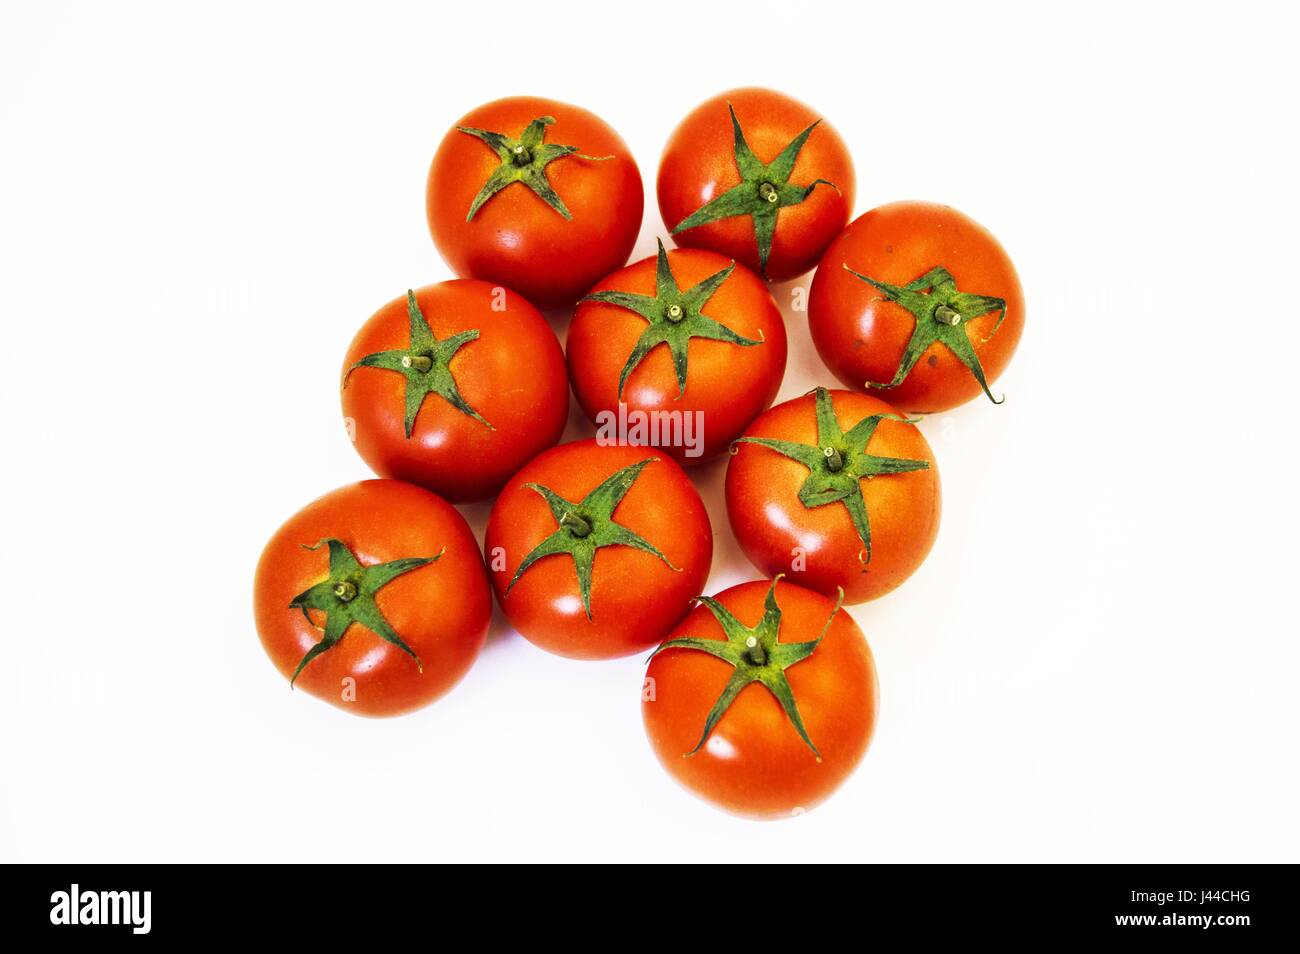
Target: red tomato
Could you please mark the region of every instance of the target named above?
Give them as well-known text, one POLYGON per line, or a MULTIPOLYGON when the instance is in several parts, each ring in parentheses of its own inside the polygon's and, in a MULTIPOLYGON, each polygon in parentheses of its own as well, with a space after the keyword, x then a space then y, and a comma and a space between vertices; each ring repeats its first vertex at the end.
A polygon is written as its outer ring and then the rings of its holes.
POLYGON ((487 528, 485 545, 492 583, 508 619, 521 634, 543 649, 565 656, 590 659, 624 656, 654 646, 683 615, 706 582, 712 556, 712 532, 704 505, 684 471, 670 459, 644 448, 600 444, 591 439, 562 445, 540 455, 511 479, 494 505, 487 528))
POLYGON ((880 388, 882 398, 908 412, 927 413, 950 409, 984 393, 998 404, 988 387, 1008 365, 1023 332, 1024 300, 1015 268, 996 238, 976 222, 948 206, 918 202, 898 202, 872 210, 854 221, 827 250, 814 277, 808 308, 811 335, 822 360, 845 385, 856 389, 880 388))
POLYGON ((586 414, 599 426, 632 443, 655 445, 684 465, 697 463, 721 453, 751 420, 770 405, 780 385, 786 363, 787 343, 783 318, 766 285, 754 273, 715 253, 692 249, 665 251, 660 243, 659 255, 626 267, 601 281, 577 308, 568 332, 567 356, 575 393, 586 414), (625 434, 613 425, 624 421, 629 424, 625 434))
POLYGON ((520 295, 478 280, 454 280, 427 287, 384 305, 357 333, 344 360, 341 396, 343 414, 358 453, 378 475, 414 482, 459 503, 491 497, 526 461, 557 442, 568 419, 568 391, 563 352, 547 321, 520 295))
POLYGON ((720 94, 700 105, 683 120, 670 137, 658 170, 657 195, 662 218, 679 245, 709 249, 731 257, 773 281, 795 278, 812 268, 835 236, 843 229, 854 204, 855 180, 852 158, 840 135, 811 108, 777 91, 746 87, 720 94))
POLYGON ((426 490, 394 480, 370 480, 341 487, 301 509, 276 532, 264 549, 256 571, 254 594, 255 621, 265 651, 290 684, 349 712, 371 717, 406 713, 438 699, 463 677, 483 647, 491 614, 491 600, 481 555, 467 523, 451 505, 426 490))
POLYGON ((426 204, 430 232, 441 255, 458 275, 506 285, 540 305, 571 305, 594 283, 627 261, 641 226, 644 199, 640 172, 623 139, 599 117, 579 107, 537 97, 512 97, 491 102, 468 113, 446 134, 435 155, 429 173, 426 204))
POLYGON ((811 808, 829 796, 852 772, 869 746, 876 718, 878 693, 873 657, 859 626, 829 598, 780 580, 742 583, 703 601, 676 627, 651 660, 643 690, 643 720, 650 743, 664 768, 689 790, 729 812, 756 817, 786 817, 811 808))
POLYGON ((818 388, 814 393, 780 404, 758 417, 740 439, 727 469, 725 493, 730 524, 742 549, 758 569, 769 577, 784 572, 795 582, 827 595, 842 589, 848 604, 873 599, 897 587, 918 568, 932 547, 939 526, 940 494, 937 466, 924 436, 883 401, 863 394, 818 388))

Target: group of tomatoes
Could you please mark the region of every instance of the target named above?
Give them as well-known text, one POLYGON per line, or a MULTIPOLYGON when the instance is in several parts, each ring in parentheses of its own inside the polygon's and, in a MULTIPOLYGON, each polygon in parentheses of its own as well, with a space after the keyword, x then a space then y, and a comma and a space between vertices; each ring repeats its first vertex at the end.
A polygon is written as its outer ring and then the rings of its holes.
POLYGON ((984 394, 1007 365, 1021 335, 1025 307, 1015 269, 991 233, 952 208, 911 201, 878 207, 849 223, 855 191, 853 158, 841 137, 809 107, 775 91, 747 87, 709 99, 683 119, 664 149, 656 182, 660 211, 677 247, 627 266, 643 218, 642 176, 624 141, 606 122, 580 107, 532 97, 502 99, 474 109, 446 133, 431 163, 426 204, 431 238, 459 278, 409 292, 382 307, 358 331, 342 361, 341 406, 358 453, 380 477, 336 489, 293 515, 268 542, 255 575, 255 619, 266 652, 291 684, 352 712, 374 716, 402 714, 441 697, 468 671, 487 637, 493 592, 517 632, 544 650, 585 660, 653 651, 641 690, 646 733, 661 762, 683 785, 728 810, 757 817, 796 814, 825 798, 856 766, 872 737, 877 695, 875 667, 863 633, 840 605, 873 599, 900 585, 927 556, 937 533, 941 503, 936 460, 910 414, 942 411, 984 394), (791 280, 815 267, 807 316, 816 350, 845 389, 822 388, 772 408, 788 358, 785 323, 767 282, 791 280), (685 468, 727 453, 726 510, 737 541, 765 578, 704 597, 714 539, 706 509, 685 468), (454 504, 495 497, 482 550, 454 504), (599 436, 556 446, 568 419, 570 387, 599 436), (572 311, 565 350, 538 306, 572 311))

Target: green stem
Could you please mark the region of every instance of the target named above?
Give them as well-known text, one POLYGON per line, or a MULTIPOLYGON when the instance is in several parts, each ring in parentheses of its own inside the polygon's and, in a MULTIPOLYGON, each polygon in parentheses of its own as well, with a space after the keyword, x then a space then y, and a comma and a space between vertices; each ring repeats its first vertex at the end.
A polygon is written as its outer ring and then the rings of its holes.
POLYGON ((522 145, 518 145, 514 147, 512 154, 512 161, 514 165, 521 167, 525 166, 531 163, 533 158, 530 151, 522 145))
POLYGON ((346 580, 338 583, 334 586, 333 591, 336 597, 344 602, 349 602, 356 597, 358 593, 358 589, 355 583, 346 580))
POLYGON ((935 309, 934 316, 936 321, 949 326, 955 326, 960 323, 961 319, 960 314, 947 305, 940 305, 935 309))
POLYGON ((763 182, 759 188, 759 195, 768 203, 773 204, 779 201, 779 193, 775 186, 769 182, 763 182))
POLYGON ((834 472, 839 472, 843 467, 844 463, 842 455, 837 449, 832 446, 826 446, 822 452, 825 458, 828 469, 834 472))
POLYGON ((559 522, 560 526, 566 528, 575 536, 581 538, 588 536, 592 531, 592 525, 590 521, 573 511, 567 511, 559 522))
POLYGON ((766 665, 768 658, 766 653, 763 648, 759 643, 756 637, 750 636, 746 641, 746 649, 744 653, 746 659, 754 666, 761 666, 766 665))
POLYGON ((414 354, 404 356, 401 361, 403 367, 413 369, 422 373, 426 373, 430 371, 433 366, 433 359, 427 355, 414 354))

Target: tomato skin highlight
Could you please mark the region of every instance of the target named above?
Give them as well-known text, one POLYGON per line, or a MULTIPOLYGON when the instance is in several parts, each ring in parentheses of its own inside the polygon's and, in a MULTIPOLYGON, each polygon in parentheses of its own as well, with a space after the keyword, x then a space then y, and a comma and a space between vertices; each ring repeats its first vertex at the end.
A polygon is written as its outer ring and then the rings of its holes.
MULTIPOLYGON (((966 324, 970 340, 991 385, 1009 364, 1022 335, 1025 310, 1023 294, 1016 270, 1005 250, 986 228, 955 209, 933 203, 906 201, 881 206, 855 219, 825 252, 812 283, 808 312, 810 333, 821 359, 846 387, 866 391, 866 381, 889 383, 894 376, 917 321, 907 309, 845 270, 845 266, 883 282, 904 286, 936 266, 947 267, 960 291, 1000 298, 1006 302, 1005 319, 993 334, 998 317, 991 312, 966 324)), ((931 344, 899 386, 869 389, 905 413, 930 413, 948 410, 983 395, 973 373, 944 345, 931 344)))
POLYGON ((712 560, 713 538, 706 508, 685 472, 668 457, 652 448, 600 444, 590 439, 560 445, 538 456, 509 481, 494 504, 486 530, 485 549, 492 586, 509 621, 528 641, 550 652, 577 659, 615 658, 650 649, 687 612, 691 599, 703 590, 712 560), (613 513, 614 519, 655 545, 679 571, 672 570, 656 555, 624 546, 603 547, 595 553, 591 593, 592 618, 588 620, 582 604, 574 558, 562 553, 542 558, 523 572, 507 595, 507 588, 526 555, 558 527, 546 500, 525 484, 537 483, 572 501, 578 501, 616 471, 649 458, 658 459, 645 467, 613 513))
POLYGON ((343 362, 340 394, 343 414, 357 451, 377 475, 413 482, 457 503, 490 498, 524 463, 558 441, 568 420, 569 392, 563 352, 546 319, 518 293, 476 280, 453 280, 415 290, 419 308, 439 340, 473 328, 480 336, 457 351, 449 364, 461 396, 493 426, 489 428, 436 394, 428 394, 422 403, 410 438, 405 437, 405 376, 386 369, 353 366, 365 355, 406 347, 410 341, 406 298, 391 300, 365 323, 353 340, 343 362))
MULTIPOLYGON (((687 447, 676 445, 660 448, 685 467, 700 463, 720 455, 754 417, 770 406, 780 387, 787 359, 787 340, 784 319, 766 284, 755 274, 739 264, 701 310, 744 338, 764 342, 750 347, 696 337, 689 341, 686 389, 680 396, 669 346, 660 344, 645 356, 627 378, 622 397, 629 411, 650 415, 662 411, 701 415, 704 437, 697 456, 689 456, 687 447)), ((633 311, 605 302, 583 301, 574 312, 567 339, 567 360, 575 394, 586 415, 596 424, 599 413, 618 415, 620 373, 648 323, 633 311)), ((730 259, 706 250, 678 249, 666 253, 676 281, 685 290, 730 265, 730 259)), ((655 295, 656 257, 651 256, 607 276, 590 291, 622 291, 651 296, 655 295)))
POLYGON ((511 287, 539 306, 573 305, 595 281, 626 263, 639 232, 645 202, 640 172, 625 142, 605 121, 581 107, 537 97, 512 97, 489 102, 467 113, 446 133, 432 160, 426 190, 426 209, 430 232, 440 254, 456 274, 511 287), (545 134, 545 142, 576 146, 581 154, 609 159, 586 159, 572 154, 551 162, 545 170, 548 181, 572 214, 568 221, 521 183, 509 185, 484 203, 471 221, 465 221, 473 201, 501 160, 489 146, 455 127, 477 127, 517 138, 530 123, 543 115, 556 118, 545 134))
MULTIPOLYGON (((747 685, 717 723, 705 744, 694 755, 686 756, 697 744, 707 715, 733 673, 731 665, 703 652, 679 648, 665 649, 650 662, 642 695, 643 723, 652 748, 666 771, 688 790, 720 808, 739 815, 762 818, 788 817, 821 803, 852 773, 870 744, 879 702, 874 660, 864 635, 844 610, 837 613, 814 654, 790 667, 785 673, 809 735, 822 755, 820 763, 797 733, 777 701, 762 684, 747 685)), ((781 638, 782 643, 816 639, 834 608, 834 599, 779 580, 775 594, 782 613, 781 638)), ((715 598, 747 625, 762 618, 769 580, 741 583, 719 593, 715 598)), ((668 637, 724 638, 722 627, 705 606, 697 605, 668 637)))
MULTIPOLYGON (((874 455, 930 461, 930 469, 859 480, 871 528, 872 550, 870 562, 862 562, 863 544, 844 505, 836 502, 808 509, 797 496, 809 473, 808 468, 765 447, 741 442, 727 467, 725 494, 729 521, 738 543, 752 563, 767 577, 782 573, 792 582, 832 597, 842 587, 846 605, 880 597, 899 586, 923 563, 937 536, 942 505, 937 463, 923 435, 911 424, 883 419, 867 449, 874 455), (795 562, 801 552, 804 563, 795 562)), ((818 443, 813 395, 806 395, 775 406, 755 420, 744 435, 813 444, 818 443)), ((890 405, 870 395, 839 390, 830 392, 838 421, 845 430, 871 414, 898 414, 890 405)))
POLYGON ((289 605, 296 595, 327 578, 326 551, 304 549, 330 537, 342 540, 365 566, 412 557, 431 557, 443 551, 439 559, 394 579, 377 593, 375 602, 384 618, 419 657, 423 671, 409 655, 355 622, 336 645, 314 658, 298 675, 294 687, 349 712, 366 716, 397 716, 429 704, 448 692, 469 670, 484 644, 491 615, 491 599, 482 557, 468 524, 451 505, 429 491, 400 481, 373 479, 340 487, 304 507, 279 528, 264 548, 255 576, 254 607, 257 630, 268 656, 287 682, 303 657, 322 638, 323 615, 312 610, 313 624, 289 605), (351 680, 356 699, 346 701, 347 679, 351 680))
MULTIPOLYGON (((669 231, 706 203, 742 181, 734 157, 734 134, 727 105, 732 104, 750 149, 762 162, 771 162, 806 126, 821 120, 800 151, 790 181, 806 184, 820 178, 831 181, 839 190, 821 184, 800 204, 781 208, 765 276, 773 282, 796 278, 815 266, 824 251, 849 220, 855 197, 855 176, 851 153, 837 131, 816 110, 778 91, 749 86, 716 95, 692 110, 671 134, 659 164, 656 192, 663 222, 669 231)), ((678 246, 708 249, 737 260, 755 273, 762 273, 752 217, 735 215, 672 235, 678 246)))

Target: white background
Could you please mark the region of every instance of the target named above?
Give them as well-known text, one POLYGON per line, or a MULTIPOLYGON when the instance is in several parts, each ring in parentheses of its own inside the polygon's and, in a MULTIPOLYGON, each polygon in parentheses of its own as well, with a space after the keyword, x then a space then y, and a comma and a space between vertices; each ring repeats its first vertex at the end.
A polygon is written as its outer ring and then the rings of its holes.
MULTIPOLYGON (((555 0, 510 11, 502 4, 305 6, 5 4, 0 19, 0 394, 4 432, 0 506, 0 850, 2 860, 862 860, 1299 861, 1297 519, 1295 387, 1300 243, 1294 60, 1296 4, 1001 6, 978 4, 564 4, 555 0), (647 216, 635 257, 650 254, 662 228, 652 194, 658 155, 674 123, 706 96, 742 84, 770 85, 810 102, 855 150, 860 212, 901 197, 952 203, 992 229, 1017 261, 1029 305, 1025 336, 994 407, 982 400, 922 424, 940 462, 946 509, 933 556, 899 592, 852 610, 875 650, 884 697, 874 744, 858 773, 828 802, 804 817, 763 826, 725 816, 677 788, 654 761, 640 726, 641 657, 594 665, 549 657, 510 632, 499 613, 480 663, 444 701, 398 721, 360 720, 290 690, 264 657, 250 619, 252 568, 267 537, 294 510, 331 488, 369 475, 343 433, 335 388, 343 351, 362 320, 408 287, 451 277, 426 235, 422 198, 427 164, 441 135, 468 108, 506 94, 535 93, 586 105, 627 139, 647 181, 647 216)), ((756 575, 729 537, 717 465, 697 474, 718 536, 710 591, 756 575)), ((793 350, 781 400, 828 380, 782 286, 793 350)), ((488 507, 465 510, 480 536, 488 507)))

